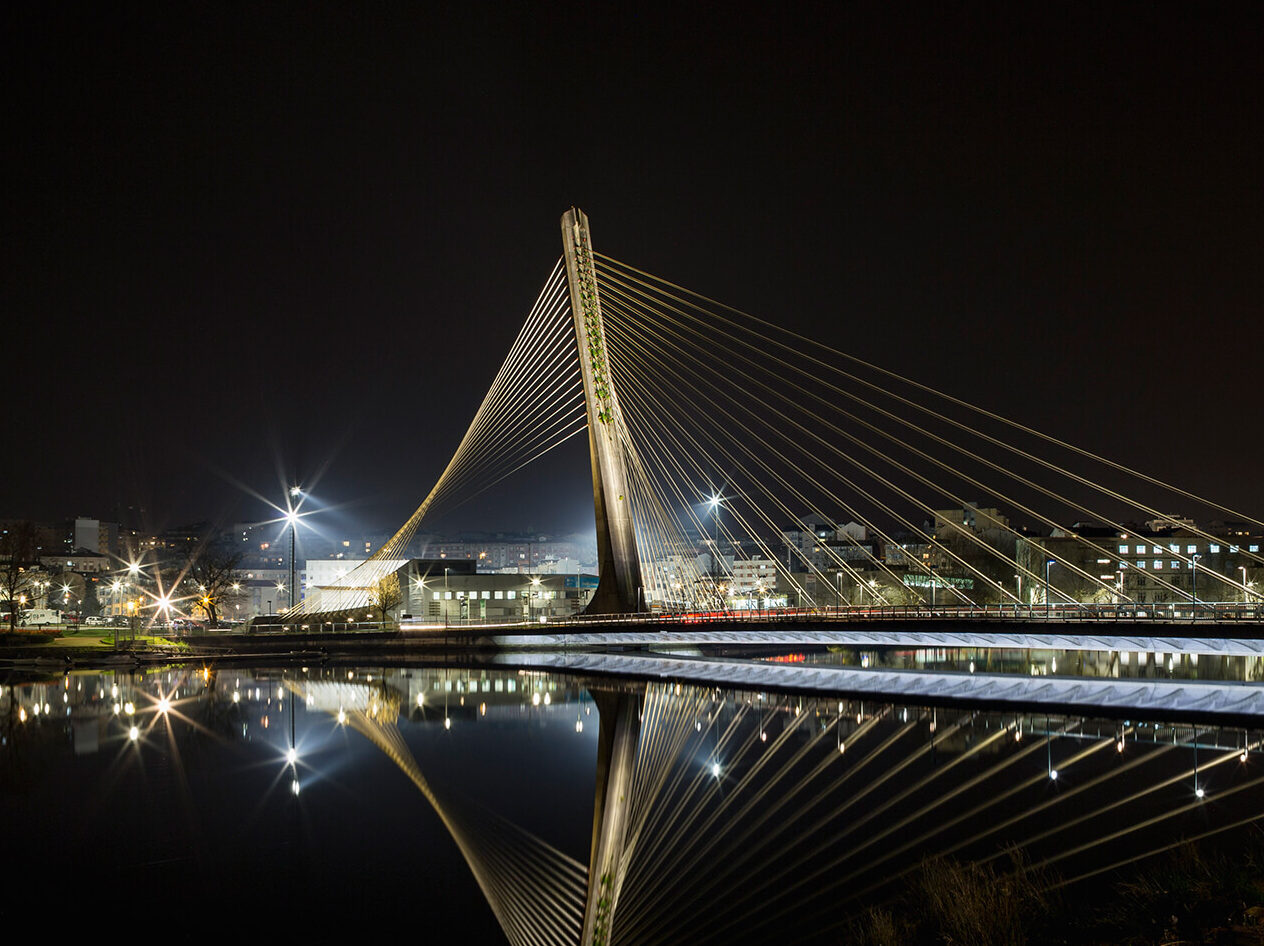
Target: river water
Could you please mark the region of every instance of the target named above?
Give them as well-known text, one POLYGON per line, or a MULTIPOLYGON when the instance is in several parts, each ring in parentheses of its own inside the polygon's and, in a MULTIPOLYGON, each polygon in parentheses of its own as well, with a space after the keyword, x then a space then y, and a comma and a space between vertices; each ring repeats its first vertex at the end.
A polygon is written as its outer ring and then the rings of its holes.
POLYGON ((66 905, 51 921, 58 931, 100 931, 133 919, 157 937, 320 935, 349 922, 368 933, 446 935, 470 943, 574 941, 584 909, 603 714, 610 734, 616 712, 634 721, 635 774, 620 804, 627 821, 623 874, 611 925, 614 942, 844 942, 855 918, 874 905, 901 903, 933 857, 1004 874, 1020 862, 1051 890, 1095 895, 1187 841, 1230 846, 1255 833, 1264 814, 1264 755, 1253 719, 1100 715, 938 700, 931 706, 820 693, 744 689, 631 677, 579 676, 518 666, 195 666, 9 679, 0 695, 0 819, 13 884, 1 907, 14 920, 33 902, 66 905))

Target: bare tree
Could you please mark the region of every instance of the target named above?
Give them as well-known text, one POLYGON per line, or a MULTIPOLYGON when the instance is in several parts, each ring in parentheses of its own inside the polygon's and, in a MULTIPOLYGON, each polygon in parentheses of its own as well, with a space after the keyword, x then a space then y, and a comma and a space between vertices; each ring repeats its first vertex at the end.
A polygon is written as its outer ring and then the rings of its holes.
POLYGON ((190 596, 191 606, 190 611, 200 612, 206 617, 208 624, 215 625, 219 620, 219 615, 224 608, 242 596, 240 588, 243 578, 240 568, 243 555, 240 551, 203 545, 188 556, 183 567, 185 586, 183 590, 190 596))
POLYGON ((384 630, 386 623, 389 619, 391 610, 398 606, 402 601, 402 594, 398 574, 392 573, 382 578, 374 584, 370 592, 370 605, 381 610, 381 626, 384 630))
POLYGON ((40 577, 35 525, 28 521, 21 521, 0 533, 0 595, 9 611, 9 630, 12 634, 16 629, 20 610, 24 607, 29 592, 33 590, 40 577))

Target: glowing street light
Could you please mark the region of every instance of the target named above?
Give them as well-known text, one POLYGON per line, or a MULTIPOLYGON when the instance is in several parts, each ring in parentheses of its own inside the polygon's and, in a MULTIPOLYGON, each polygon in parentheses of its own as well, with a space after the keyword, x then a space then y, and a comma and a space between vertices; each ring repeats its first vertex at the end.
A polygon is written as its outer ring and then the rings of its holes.
POLYGON ((292 485, 289 490, 289 494, 291 501, 285 517, 290 531, 290 553, 289 557, 290 573, 290 581, 289 610, 293 611, 297 603, 295 599, 295 592, 297 588, 296 557, 296 538, 299 515, 298 510, 293 501, 298 499, 301 504, 302 490, 298 485, 292 485))
POLYGON ((1197 607, 1198 603, 1197 594, 1197 563, 1201 556, 1197 553, 1191 554, 1191 593, 1192 619, 1197 621, 1197 607))
POLYGON ((721 502, 721 498, 716 492, 706 501, 711 510, 713 519, 713 530, 714 536, 712 544, 712 556, 713 576, 719 576, 719 564, 717 559, 719 552, 719 540, 718 512, 721 502))

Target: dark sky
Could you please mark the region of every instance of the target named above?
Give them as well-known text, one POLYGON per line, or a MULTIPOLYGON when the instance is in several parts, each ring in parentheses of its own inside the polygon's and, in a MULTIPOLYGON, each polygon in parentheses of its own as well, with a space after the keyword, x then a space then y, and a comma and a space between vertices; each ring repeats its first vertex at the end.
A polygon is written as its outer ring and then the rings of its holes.
MULTIPOLYGON (((6 7, 3 319, 9 434, 0 516, 114 518, 119 506, 143 505, 155 526, 204 517, 261 518, 265 509, 235 483, 279 500, 281 480, 296 477, 367 525, 391 526, 409 513, 442 470, 560 250, 558 216, 574 203, 589 212, 597 249, 926 382, 1259 515, 1264 188, 1260 4, 835 4, 638 12, 636 4, 195 4, 6 7)), ((592 522, 585 453, 574 449, 553 472, 475 508, 465 524, 562 530, 592 522)))

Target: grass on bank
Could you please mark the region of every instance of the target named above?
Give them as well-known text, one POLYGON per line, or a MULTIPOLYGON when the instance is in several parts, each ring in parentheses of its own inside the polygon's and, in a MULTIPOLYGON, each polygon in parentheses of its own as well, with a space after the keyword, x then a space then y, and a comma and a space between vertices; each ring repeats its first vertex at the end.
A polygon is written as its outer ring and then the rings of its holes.
MULTIPOLYGON (((32 630, 20 629, 14 633, 0 633, 0 647, 31 648, 57 650, 67 649, 112 651, 115 646, 113 630, 96 627, 77 626, 50 630, 32 630)), ((184 649, 188 647, 187 642, 138 632, 133 639, 130 633, 125 631, 121 644, 125 648, 136 647, 174 647, 184 649)))

